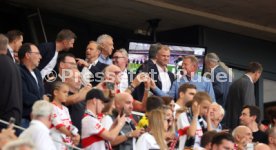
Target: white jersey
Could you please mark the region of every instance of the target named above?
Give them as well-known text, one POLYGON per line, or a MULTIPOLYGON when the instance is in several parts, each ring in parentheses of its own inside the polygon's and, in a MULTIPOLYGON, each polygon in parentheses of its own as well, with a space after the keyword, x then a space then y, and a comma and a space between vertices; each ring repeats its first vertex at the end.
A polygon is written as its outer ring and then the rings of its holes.
POLYGON ((102 138, 99 135, 106 130, 101 123, 97 118, 91 111, 87 110, 86 111, 84 117, 82 120, 82 124, 81 139, 82 145, 85 150, 105 150, 109 148, 109 144, 102 138))
MULTIPOLYGON (((184 112, 180 114, 177 121, 177 124, 179 136, 179 148, 180 150, 184 149, 185 144, 187 139, 187 130, 188 130, 190 126, 190 122, 192 118, 190 119, 189 120, 186 112, 184 112)), ((199 123, 199 121, 197 121, 197 125, 195 137, 194 144, 194 148, 196 148, 200 147, 200 143, 202 135, 203 135, 203 131, 199 123)))
POLYGON ((136 145, 136 149, 139 150, 145 150, 156 149, 160 149, 160 148, 155 139, 152 135, 147 132, 143 134, 138 138, 136 145))
MULTIPOLYGON (((58 130, 59 128, 64 126, 65 127, 70 131, 72 130, 71 128, 73 127, 68 109, 68 108, 62 105, 62 107, 57 106, 54 102, 52 102, 53 106, 53 111, 51 117, 52 122, 52 126, 50 130, 51 135, 53 139, 58 141, 66 143, 71 145, 73 144, 71 138, 62 133, 58 130)), ((61 150, 65 150, 67 149, 65 145, 55 142, 57 149, 61 150)))

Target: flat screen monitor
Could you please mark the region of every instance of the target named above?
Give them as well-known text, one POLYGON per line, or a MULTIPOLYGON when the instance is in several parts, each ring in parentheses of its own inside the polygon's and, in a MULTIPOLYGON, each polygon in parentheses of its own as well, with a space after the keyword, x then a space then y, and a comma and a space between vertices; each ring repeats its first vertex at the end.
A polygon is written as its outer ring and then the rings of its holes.
MULTIPOLYGON (((182 62, 182 56, 189 55, 194 55, 198 58, 199 62, 198 70, 197 73, 201 75, 202 75, 203 69, 204 57, 206 52, 206 48, 202 47, 186 46, 181 45, 167 44, 171 50, 171 54, 169 63, 167 67, 170 72, 175 73, 177 69, 177 67, 181 66, 182 62)), ((129 62, 128 69, 133 72, 137 72, 136 71, 144 62, 148 60, 148 52, 151 44, 150 43, 138 42, 129 42, 129 62)))

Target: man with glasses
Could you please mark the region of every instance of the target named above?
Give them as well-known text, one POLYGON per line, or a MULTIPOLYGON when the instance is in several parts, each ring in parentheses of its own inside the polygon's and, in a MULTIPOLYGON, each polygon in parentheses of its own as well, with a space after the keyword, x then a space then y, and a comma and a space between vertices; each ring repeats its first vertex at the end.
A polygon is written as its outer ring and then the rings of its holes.
POLYGON ((23 112, 21 124, 22 127, 27 128, 31 119, 30 117, 31 109, 32 105, 38 100, 43 98, 44 91, 44 87, 42 78, 40 72, 37 68, 39 64, 41 57, 40 53, 37 47, 33 44, 29 43, 24 43, 19 50, 18 54, 20 61, 20 68, 22 83, 23 106, 23 112))
POLYGON ((129 72, 127 68, 128 64, 128 54, 126 50, 122 48, 122 49, 117 50, 114 54, 112 58, 113 64, 117 66, 121 69, 122 74, 121 77, 121 81, 119 85, 118 86, 120 90, 121 91, 125 91, 128 87, 130 84, 130 83, 133 79, 133 75, 130 71, 129 72))

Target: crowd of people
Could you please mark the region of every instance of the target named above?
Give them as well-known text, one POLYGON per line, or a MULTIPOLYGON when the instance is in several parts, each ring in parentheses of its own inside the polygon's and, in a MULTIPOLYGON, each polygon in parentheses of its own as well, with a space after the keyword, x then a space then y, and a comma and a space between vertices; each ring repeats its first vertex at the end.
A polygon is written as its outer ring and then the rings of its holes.
POLYGON ((25 128, 25 130, 14 129, 13 123, 6 125, 0 123, 0 149, 9 150, 19 149, 56 150, 78 149, 82 148, 88 150, 150 150, 154 149, 167 150, 201 149, 212 150, 234 150, 259 149, 263 150, 276 149, 276 110, 270 110, 269 123, 261 124, 261 112, 256 103, 254 84, 261 76, 263 69, 261 64, 257 62, 250 62, 245 74, 239 79, 234 81, 232 71, 220 59, 215 53, 207 53, 204 59, 205 69, 211 76, 203 76, 197 73, 199 60, 195 55, 184 55, 182 62, 181 76, 177 76, 167 69, 170 58, 170 50, 168 46, 160 43, 151 44, 148 55, 149 59, 140 66, 136 73, 128 70, 128 51, 123 48, 114 51, 113 39, 110 35, 104 34, 100 35, 95 41, 89 41, 85 53, 85 59, 77 58, 69 51, 74 45, 77 36, 70 29, 63 29, 58 33, 54 42, 42 43, 37 46, 32 43, 23 43, 23 33, 17 30, 12 30, 0 35, 0 80, 1 86, 0 119, 9 122, 13 117, 15 120, 14 124, 25 128))

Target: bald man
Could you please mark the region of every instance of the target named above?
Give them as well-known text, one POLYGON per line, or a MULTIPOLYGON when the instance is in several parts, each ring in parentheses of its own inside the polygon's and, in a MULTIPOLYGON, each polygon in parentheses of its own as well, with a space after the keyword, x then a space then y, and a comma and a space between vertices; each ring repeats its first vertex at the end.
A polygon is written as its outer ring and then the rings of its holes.
POLYGON ((250 144, 252 144, 253 136, 252 137, 252 132, 249 127, 243 126, 239 126, 235 128, 232 133, 233 136, 236 144, 237 144, 239 150, 240 149, 244 149, 250 144))
MULTIPOLYGON (((142 129, 135 129, 135 126, 132 120, 132 119, 129 118, 133 109, 133 98, 129 93, 123 92, 122 93, 116 94, 114 98, 115 104, 115 108, 118 112, 118 114, 125 114, 125 115, 127 118, 126 124, 124 125, 119 134, 111 143, 113 147, 113 149, 118 150, 134 150, 135 148, 136 137, 137 138, 145 131, 142 129)), ((118 117, 113 114, 112 116, 113 120, 118 117)), ((114 122, 109 122, 108 124, 112 124, 114 122)), ((107 123, 108 122, 103 122, 103 124, 107 124, 107 123)))
POLYGON ((254 150, 271 150, 271 148, 266 144, 262 143, 258 143, 255 147, 254 150))

